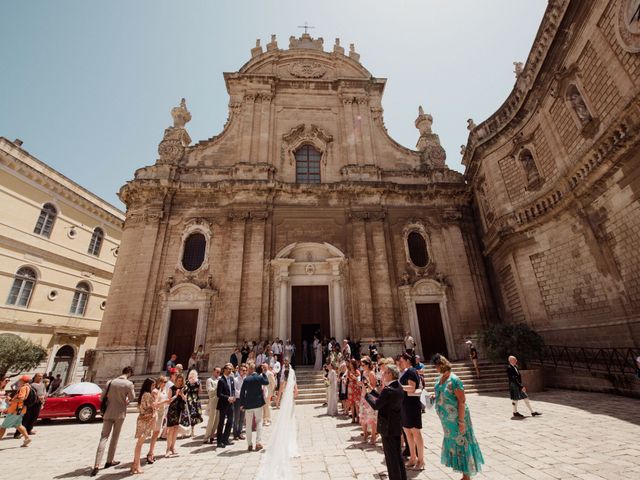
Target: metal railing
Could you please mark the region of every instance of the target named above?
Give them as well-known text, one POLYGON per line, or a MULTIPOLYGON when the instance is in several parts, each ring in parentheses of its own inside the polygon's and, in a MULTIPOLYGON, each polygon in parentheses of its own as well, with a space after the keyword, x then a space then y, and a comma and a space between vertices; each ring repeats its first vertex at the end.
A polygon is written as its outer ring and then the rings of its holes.
POLYGON ((640 354, 640 349, 634 348, 606 348, 576 347, 552 345, 546 345, 538 362, 543 366, 566 367, 570 367, 573 373, 577 369, 587 370, 590 372, 605 372, 611 375, 619 375, 636 374, 638 367, 636 364, 636 359, 640 354))

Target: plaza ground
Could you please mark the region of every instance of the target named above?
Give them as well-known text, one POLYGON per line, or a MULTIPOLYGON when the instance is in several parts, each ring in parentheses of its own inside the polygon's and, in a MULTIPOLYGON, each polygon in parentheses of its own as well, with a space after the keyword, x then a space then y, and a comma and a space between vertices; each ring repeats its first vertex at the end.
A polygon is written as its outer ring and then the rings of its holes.
MULTIPOLYGON (((544 413, 542 417, 511 420, 511 402, 503 395, 468 395, 474 427, 486 461, 483 473, 474 478, 496 480, 544 480, 548 479, 615 480, 640 478, 640 400, 595 393, 551 390, 532 396, 533 407, 544 413)), ((360 431, 346 419, 327 417, 318 405, 297 406, 298 434, 301 457, 293 461, 295 476, 306 480, 339 479, 369 480, 387 478, 381 448, 364 447, 360 440, 360 431)), ((20 448, 20 441, 7 438, 0 442, 0 463, 3 472, 23 473, 29 480, 86 478, 90 472, 102 422, 80 425, 69 419, 39 425, 29 448, 20 448)), ((200 437, 204 431, 198 426, 196 439, 178 440, 179 457, 168 459, 160 458, 154 465, 143 466, 145 473, 135 478, 251 480, 255 476, 262 453, 247 452, 245 440, 220 451, 209 445, 203 445, 200 437)), ((408 472, 409 479, 459 479, 460 475, 440 465, 441 426, 434 412, 428 411, 423 416, 427 468, 422 472, 408 472)), ((127 477, 133 451, 136 414, 128 414, 115 458, 123 464, 100 472, 96 478, 113 480, 127 477)), ((156 453, 162 455, 166 444, 160 442, 156 453)), ((271 431, 266 427, 266 444, 271 431)))

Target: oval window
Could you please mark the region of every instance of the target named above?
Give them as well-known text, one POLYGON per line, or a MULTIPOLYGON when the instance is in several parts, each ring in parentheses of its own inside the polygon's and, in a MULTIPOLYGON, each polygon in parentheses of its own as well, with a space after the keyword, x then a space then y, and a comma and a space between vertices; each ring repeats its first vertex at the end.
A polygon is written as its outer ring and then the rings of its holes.
POLYGON ((410 258, 413 264, 417 267, 426 267, 428 262, 427 246, 424 237, 420 233, 416 232, 410 232, 407 238, 407 241, 409 253, 410 258))
POLYGON ((206 239, 202 233, 194 233, 189 235, 185 241, 182 262, 184 268, 188 271, 194 271, 201 267, 205 257, 206 239))

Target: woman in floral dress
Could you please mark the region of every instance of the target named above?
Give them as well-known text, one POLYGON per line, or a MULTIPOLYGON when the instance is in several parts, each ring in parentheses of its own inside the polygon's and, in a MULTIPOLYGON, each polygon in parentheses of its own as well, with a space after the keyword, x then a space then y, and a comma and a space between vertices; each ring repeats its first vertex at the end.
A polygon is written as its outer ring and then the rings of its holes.
POLYGON ((360 424, 363 430, 364 442, 367 442, 370 430, 371 434, 370 444, 375 446, 377 434, 377 413, 365 399, 366 392, 369 385, 373 388, 375 388, 377 383, 376 376, 372 368, 373 367, 371 359, 366 356, 361 359, 361 365, 363 369, 362 377, 360 411, 359 416, 360 424))
POLYGON ((151 437, 156 423, 157 407, 151 392, 155 382, 152 378, 147 378, 144 382, 141 388, 138 400, 138 406, 139 414, 136 423, 136 428, 135 437, 137 440, 135 448, 134 457, 130 471, 134 474, 139 474, 143 473, 140 463, 140 459, 142 447, 147 438, 151 437))
POLYGON ((348 369, 347 378, 348 376, 348 404, 351 411, 352 419, 352 423, 357 423, 357 419, 359 412, 359 406, 361 399, 360 374, 358 367, 358 363, 356 360, 352 360, 347 363, 348 369))
POLYGON ((440 375, 436 380, 434 398, 436 411, 441 421, 444 433, 441 456, 441 463, 463 474, 462 480, 470 480, 470 477, 479 472, 484 461, 480 448, 474 434, 469 408, 466 404, 463 384, 457 376, 451 372, 451 365, 447 359, 440 355, 436 355, 433 359, 432 363, 440 375))
POLYGON ((186 400, 189 413, 191 429, 191 436, 194 436, 195 425, 203 422, 202 413, 202 406, 199 398, 200 384, 197 371, 194 370, 190 371, 186 385, 186 400))

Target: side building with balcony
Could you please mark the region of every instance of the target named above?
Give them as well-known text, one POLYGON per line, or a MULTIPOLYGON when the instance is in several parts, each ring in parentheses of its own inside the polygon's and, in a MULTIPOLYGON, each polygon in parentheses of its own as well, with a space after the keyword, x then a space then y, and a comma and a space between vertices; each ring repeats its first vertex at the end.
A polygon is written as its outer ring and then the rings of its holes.
POLYGON ((36 370, 59 373, 66 384, 81 379, 84 374, 83 359, 86 351, 95 348, 120 242, 124 219, 124 213, 37 159, 21 148, 22 143, 18 140, 12 142, 0 136, 0 335, 18 335, 44 347, 48 353, 47 358, 36 370))

